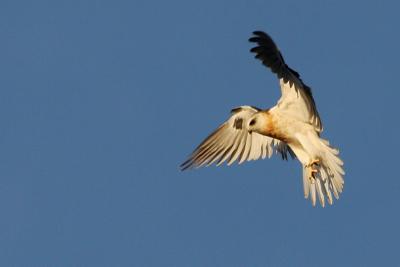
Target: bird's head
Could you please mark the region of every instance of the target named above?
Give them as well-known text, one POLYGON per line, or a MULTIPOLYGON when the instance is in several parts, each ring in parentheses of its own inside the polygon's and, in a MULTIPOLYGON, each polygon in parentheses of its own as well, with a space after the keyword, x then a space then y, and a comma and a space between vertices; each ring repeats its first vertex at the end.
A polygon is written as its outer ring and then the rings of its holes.
POLYGON ((255 114, 248 120, 248 123, 247 128, 250 133, 252 132, 256 132, 262 134, 263 134, 266 123, 266 119, 263 113, 259 112, 255 114))

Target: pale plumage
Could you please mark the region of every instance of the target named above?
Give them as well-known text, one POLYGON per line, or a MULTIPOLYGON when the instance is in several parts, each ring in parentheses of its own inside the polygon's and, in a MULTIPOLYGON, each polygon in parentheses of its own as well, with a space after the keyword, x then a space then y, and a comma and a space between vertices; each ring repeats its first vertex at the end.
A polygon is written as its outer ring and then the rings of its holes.
POLYGON ((303 167, 303 178, 304 194, 306 198, 310 198, 315 207, 317 196, 322 206, 325 206, 325 197, 329 204, 333 203, 333 196, 337 199, 342 191, 344 182, 343 178, 344 172, 342 167, 343 163, 338 156, 338 150, 331 147, 329 142, 319 137, 322 130, 322 124, 310 88, 304 84, 297 72, 287 66, 279 50, 273 41, 265 32, 255 31, 253 37, 248 40, 257 44, 257 46, 249 50, 277 75, 280 82, 282 96, 278 101, 277 105, 270 109, 264 110, 249 106, 242 106, 232 110, 230 118, 220 126, 197 147, 188 159, 181 166, 182 170, 195 167, 207 166, 213 164, 219 165, 225 162, 229 165, 236 161, 240 163, 251 160, 256 160, 260 158, 271 157, 274 151, 280 154, 283 159, 287 159, 289 155, 293 158, 297 157, 303 167))

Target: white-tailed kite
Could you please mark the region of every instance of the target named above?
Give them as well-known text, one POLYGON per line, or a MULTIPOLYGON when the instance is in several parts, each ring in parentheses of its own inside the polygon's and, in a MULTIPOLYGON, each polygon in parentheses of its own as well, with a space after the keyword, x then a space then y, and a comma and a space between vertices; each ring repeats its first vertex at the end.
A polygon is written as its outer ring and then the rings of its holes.
POLYGON ((342 160, 338 156, 338 150, 330 146, 328 141, 321 138, 322 124, 310 88, 300 79, 300 75, 286 64, 279 50, 270 36, 261 31, 255 31, 249 41, 258 44, 249 51, 256 53, 255 58, 260 59, 264 65, 270 68, 272 72, 277 74, 280 84, 282 95, 276 106, 264 110, 250 106, 242 106, 232 110, 230 118, 221 125, 212 133, 196 148, 187 161, 181 165, 182 170, 194 167, 208 166, 212 164, 221 165, 224 161, 229 165, 236 161, 243 162, 272 156, 273 152, 280 153, 283 159, 287 159, 289 154, 292 158, 296 158, 301 162, 303 169, 303 181, 305 198, 311 197, 312 206, 316 205, 317 194, 321 205, 325 207, 325 196, 329 204, 333 203, 332 194, 338 199, 343 189, 344 182, 343 177, 344 173, 342 160))

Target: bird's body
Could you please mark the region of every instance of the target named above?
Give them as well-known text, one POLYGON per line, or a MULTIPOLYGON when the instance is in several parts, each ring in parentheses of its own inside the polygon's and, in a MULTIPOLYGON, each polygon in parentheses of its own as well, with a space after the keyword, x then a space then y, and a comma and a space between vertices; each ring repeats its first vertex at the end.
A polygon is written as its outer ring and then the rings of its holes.
POLYGON ((198 146, 186 162, 181 165, 183 170, 192 167, 199 167, 215 163, 219 165, 226 161, 229 165, 236 161, 242 162, 246 160, 256 160, 260 158, 271 157, 273 151, 280 153, 283 159, 287 159, 289 155, 299 160, 303 167, 303 176, 304 194, 307 199, 311 194, 311 200, 314 206, 318 195, 321 205, 325 206, 325 196, 331 205, 333 201, 332 194, 338 199, 343 187, 344 182, 343 178, 344 172, 342 168, 343 163, 338 156, 338 151, 330 146, 328 141, 321 138, 322 124, 310 88, 302 82, 298 73, 287 66, 275 44, 269 36, 263 32, 253 32, 256 36, 249 39, 250 41, 259 44, 250 51, 256 53, 256 58, 261 59, 264 65, 268 66, 279 77, 282 96, 275 107, 264 110, 249 106, 243 106, 233 109, 230 118, 217 129, 198 146))

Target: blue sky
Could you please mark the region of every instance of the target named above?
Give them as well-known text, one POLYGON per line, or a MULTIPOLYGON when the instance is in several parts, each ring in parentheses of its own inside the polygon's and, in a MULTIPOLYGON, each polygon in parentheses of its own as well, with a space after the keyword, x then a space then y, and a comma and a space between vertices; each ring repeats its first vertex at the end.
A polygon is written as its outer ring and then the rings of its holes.
POLYGON ((400 175, 397 170, 400 129, 398 115, 399 86, 397 82, 400 40, 398 28, 400 4, 395 1, 179 1, 0 1, 0 122, 0 266, 357 266, 398 265, 400 175), (325 126, 324 136, 340 149, 346 171, 344 194, 331 208, 314 208, 303 197, 300 164, 295 161, 284 162, 277 158, 229 167, 213 167, 180 173, 178 166, 199 142, 227 117, 231 108, 246 104, 266 108, 274 105, 280 95, 276 78, 248 53, 251 46, 247 40, 253 30, 264 30, 274 37, 290 66, 300 72, 304 81, 311 86, 325 126))

